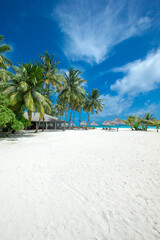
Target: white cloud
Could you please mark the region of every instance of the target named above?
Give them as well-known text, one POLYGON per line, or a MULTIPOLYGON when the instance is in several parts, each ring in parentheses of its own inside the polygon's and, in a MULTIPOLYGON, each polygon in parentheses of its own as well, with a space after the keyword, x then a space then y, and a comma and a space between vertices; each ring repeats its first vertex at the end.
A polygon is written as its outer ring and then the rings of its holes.
POLYGON ((153 113, 151 114, 156 114, 158 109, 159 109, 160 105, 159 103, 157 104, 154 103, 150 104, 144 104, 144 107, 139 109, 140 108, 133 109, 133 110, 128 112, 128 115, 136 115, 141 116, 148 112, 153 113))
POLYGON ((147 112, 157 113, 160 104, 151 103, 147 101, 142 109, 135 108, 131 111, 128 110, 132 105, 134 101, 135 97, 136 97, 141 93, 145 93, 153 90, 159 87, 160 83, 160 49, 155 52, 149 53, 145 59, 141 60, 141 59, 134 62, 128 64, 120 68, 116 68, 112 71, 120 72, 124 72, 124 76, 122 79, 118 79, 115 83, 111 85, 111 92, 116 91, 117 95, 113 96, 109 94, 103 96, 105 103, 104 111, 99 115, 103 117, 115 115, 120 115, 121 113, 126 114, 141 115, 147 112))
POLYGON ((119 96, 120 95, 114 96, 112 96, 109 94, 105 95, 103 95, 100 97, 104 99, 105 108, 104 106, 103 112, 99 112, 99 115, 96 117, 94 114, 93 118, 106 117, 115 116, 119 116, 123 111, 123 113, 127 112, 130 107, 131 107, 132 103, 132 99, 127 98, 119 96))
POLYGON ((130 2, 122 0, 111 0, 106 3, 102 0, 97 1, 95 0, 74 0, 70 1, 66 0, 65 3, 59 4, 52 14, 58 20, 61 30, 67 35, 64 52, 71 60, 84 60, 91 63, 96 62, 98 63, 104 60, 108 55, 112 47, 124 40, 131 37, 139 34, 150 26, 150 18, 146 16, 141 17, 136 8, 136 12, 134 8, 138 3, 137 1, 130 2))
POLYGON ((147 55, 147 57, 143 60, 138 60, 134 62, 128 64, 120 68, 114 69, 114 71, 120 72, 124 72, 124 76, 122 79, 118 79, 112 86, 111 84, 111 90, 115 91, 120 95, 128 94, 130 96, 135 96, 141 93, 149 92, 150 91, 155 89, 159 87, 160 81, 160 48, 157 52, 153 52, 147 55))

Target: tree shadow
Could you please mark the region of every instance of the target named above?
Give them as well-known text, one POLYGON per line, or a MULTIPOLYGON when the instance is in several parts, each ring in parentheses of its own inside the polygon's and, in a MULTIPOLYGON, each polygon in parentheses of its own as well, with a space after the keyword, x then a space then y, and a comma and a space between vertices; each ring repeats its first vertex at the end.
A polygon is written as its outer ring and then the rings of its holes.
POLYGON ((35 137, 40 134, 51 132, 55 133, 60 132, 65 132, 61 129, 53 130, 52 129, 50 130, 49 129, 42 131, 43 130, 38 130, 37 134, 36 132, 35 134, 35 130, 25 130, 14 133, 16 134, 11 134, 11 133, 4 137, 2 134, 1 132, 0 134, 0 142, 4 141, 13 142, 18 141, 18 139, 22 138, 26 138, 35 137))
POLYGON ((18 139, 23 138, 33 137, 35 136, 33 130, 32 132, 26 131, 21 131, 19 132, 18 132, 14 134, 8 134, 8 135, 4 137, 2 133, 0 135, 0 141, 6 141, 11 142, 18 141, 18 139))

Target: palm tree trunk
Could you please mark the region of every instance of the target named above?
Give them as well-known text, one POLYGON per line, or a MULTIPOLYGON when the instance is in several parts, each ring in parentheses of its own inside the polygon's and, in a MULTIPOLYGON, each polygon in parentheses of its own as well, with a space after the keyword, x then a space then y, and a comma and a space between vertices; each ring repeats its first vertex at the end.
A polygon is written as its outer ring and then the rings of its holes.
POLYGON ((74 109, 73 117, 72 126, 72 130, 73 128, 75 116, 75 111, 74 109))
POLYGON ((70 128, 71 121, 73 109, 72 107, 70 114, 69 125, 69 130, 70 128))
POLYGON ((67 105, 65 116, 65 121, 63 131, 65 131, 66 122, 67 118, 68 105, 68 102, 67 105))
POLYGON ((42 131, 44 131, 44 115, 43 118, 43 122, 42 131))
POLYGON ((32 111, 28 111, 28 121, 29 127, 31 125, 32 115, 32 111))
POLYGON ((79 129, 80 129, 81 117, 81 110, 80 108, 79 117, 79 129))
POLYGON ((86 130, 88 130, 89 121, 90 113, 88 113, 88 118, 86 130))
POLYGON ((40 121, 41 119, 39 117, 39 121, 38 126, 35 131, 35 133, 37 133, 40 126, 40 121))

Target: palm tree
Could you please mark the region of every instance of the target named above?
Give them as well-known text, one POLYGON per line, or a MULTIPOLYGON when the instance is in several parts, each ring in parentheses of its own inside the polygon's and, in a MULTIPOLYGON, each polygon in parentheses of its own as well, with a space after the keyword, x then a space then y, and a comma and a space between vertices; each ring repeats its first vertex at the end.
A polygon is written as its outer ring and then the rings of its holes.
POLYGON ((59 98, 58 98, 54 107, 54 108, 56 112, 58 117, 59 115, 60 119, 64 116, 64 113, 66 108, 65 104, 61 101, 60 100, 59 98))
POLYGON ((152 126, 152 121, 156 120, 155 119, 153 116, 155 115, 151 114, 148 112, 148 114, 147 112, 141 120, 141 122, 143 125, 144 130, 147 131, 149 125, 151 124, 152 126))
POLYGON ((13 75, 14 74, 4 69, 0 69, 0 92, 3 92, 4 88, 9 85, 11 79, 13 75))
POLYGON ((19 112, 22 106, 24 105, 28 111, 29 121, 29 125, 31 124, 32 112, 36 111, 40 114, 40 118, 42 119, 44 115, 44 109, 52 110, 51 109, 51 103, 48 98, 42 95, 42 90, 44 82, 43 75, 43 69, 35 63, 31 64, 32 63, 28 64, 21 63, 23 64, 18 67, 14 67, 13 69, 16 73, 12 79, 12 80, 9 87, 8 86, 4 92, 4 93, 8 95, 10 99, 11 108, 15 111, 13 112, 19 112))
POLYGON ((61 90, 62 88, 63 77, 58 71, 57 66, 59 63, 58 61, 54 61, 54 56, 52 53, 51 57, 46 50, 45 55, 40 55, 41 62, 40 65, 43 69, 44 75, 44 81, 46 85, 47 90, 48 89, 52 87, 58 90, 61 90))
POLYGON ((132 131, 134 130, 134 126, 137 116, 135 116, 129 115, 127 118, 127 120, 123 120, 125 124, 129 125, 132 131))
POLYGON ((9 45, 5 44, 1 44, 4 39, 4 38, 1 34, 0 36, 0 45, 1 43, 0 48, 0 69, 3 68, 1 69, 6 69, 13 64, 12 63, 8 58, 7 58, 3 55, 1 54, 4 54, 9 51, 11 51, 11 49, 9 45))
MULTIPOLYGON (((40 65, 43 69, 44 77, 44 82, 45 86, 43 94, 49 98, 50 93, 54 91, 55 93, 55 90, 59 92, 62 88, 62 83, 64 80, 62 75, 58 73, 57 65, 60 63, 56 61, 54 61, 54 56, 52 53, 51 57, 46 50, 45 55, 40 55, 41 62, 40 65)), ((44 131, 44 118, 43 121, 43 126, 42 131, 44 131)))
POLYGON ((155 126, 158 133, 160 126, 160 120, 155 120, 153 121, 152 122, 152 126, 155 126))
POLYGON ((69 128, 70 130, 70 126, 72 114, 75 102, 78 100, 76 99, 82 99, 85 95, 85 90, 82 85, 83 84, 87 81, 83 79, 79 76, 82 73, 78 70, 74 70, 71 66, 69 69, 68 75, 67 73, 63 71, 63 75, 65 79, 65 81, 63 85, 63 88, 59 96, 61 100, 67 103, 67 106, 65 116, 65 120, 64 129, 65 131, 65 127, 67 116, 68 109, 70 106, 70 113, 69 124, 69 128))
POLYGON ((78 99, 77 103, 76 103, 74 108, 76 112, 77 111, 79 114, 79 125, 78 129, 80 129, 81 117, 81 112, 84 106, 85 100, 85 96, 80 99, 78 99))
POLYGON ((88 113, 88 118, 87 125, 86 129, 88 129, 90 115, 92 111, 92 115, 95 111, 97 115, 98 113, 98 111, 103 111, 103 105, 104 107, 103 101, 105 100, 101 99, 100 98, 101 94, 99 94, 99 90, 97 89, 92 89, 92 93, 90 95, 88 92, 88 97, 87 95, 86 100, 84 106, 84 111, 88 113))

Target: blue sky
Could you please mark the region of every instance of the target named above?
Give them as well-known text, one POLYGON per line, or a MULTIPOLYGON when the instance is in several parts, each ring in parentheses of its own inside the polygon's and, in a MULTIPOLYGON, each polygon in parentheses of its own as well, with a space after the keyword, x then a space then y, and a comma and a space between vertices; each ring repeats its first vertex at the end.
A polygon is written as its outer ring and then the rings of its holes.
MULTIPOLYGON (((42 0, 27 1, 21 0, 1 0, 0 16, 1 28, 0 34, 4 35, 7 43, 11 45, 13 50, 8 56, 15 65, 22 62, 28 62, 39 59, 38 54, 43 54, 46 50, 50 53, 54 53, 56 59, 60 59, 59 69, 66 69, 71 66, 82 71, 82 77, 87 80, 86 91, 90 92, 92 88, 98 88, 102 94, 106 105, 103 112, 98 115, 92 116, 91 120, 96 120, 99 124, 104 120, 114 119, 117 116, 125 119, 128 114, 139 114, 140 116, 149 111, 153 113, 160 118, 160 0, 133 0, 127 1, 123 0, 78 0, 42 0)), ((86 114, 83 114, 83 120, 87 119, 86 114)), ((78 114, 76 118, 78 121, 78 114)))

